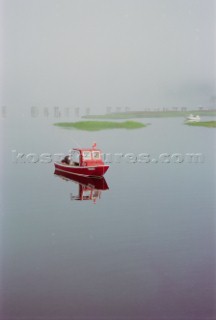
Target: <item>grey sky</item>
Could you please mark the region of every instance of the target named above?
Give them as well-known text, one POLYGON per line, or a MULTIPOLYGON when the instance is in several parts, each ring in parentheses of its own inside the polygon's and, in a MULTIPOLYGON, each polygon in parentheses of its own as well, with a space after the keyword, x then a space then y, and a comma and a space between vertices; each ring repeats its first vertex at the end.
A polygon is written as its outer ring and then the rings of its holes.
POLYGON ((210 97, 214 95, 215 61, 215 21, 214 0, 29 0, 5 0, 2 5, 3 13, 3 62, 4 68, 3 79, 2 104, 16 107, 36 105, 41 106, 78 106, 82 108, 90 107, 96 111, 105 110, 106 106, 129 106, 135 109, 150 107, 194 106, 209 105, 210 97))

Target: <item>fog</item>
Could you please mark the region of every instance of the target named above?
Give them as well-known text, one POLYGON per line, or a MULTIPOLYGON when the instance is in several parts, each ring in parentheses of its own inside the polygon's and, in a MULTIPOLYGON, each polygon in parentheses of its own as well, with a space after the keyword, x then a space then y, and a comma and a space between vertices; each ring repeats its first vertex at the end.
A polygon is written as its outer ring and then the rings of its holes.
POLYGON ((116 107, 129 107, 134 110, 147 108, 170 107, 195 107, 204 106, 211 107, 215 88, 214 84, 215 78, 215 9, 213 0, 134 0, 10 0, 1 1, 2 17, 2 62, 3 68, 1 104, 11 108, 20 108, 34 105, 51 107, 53 106, 91 108, 91 112, 104 112, 107 106, 116 107))

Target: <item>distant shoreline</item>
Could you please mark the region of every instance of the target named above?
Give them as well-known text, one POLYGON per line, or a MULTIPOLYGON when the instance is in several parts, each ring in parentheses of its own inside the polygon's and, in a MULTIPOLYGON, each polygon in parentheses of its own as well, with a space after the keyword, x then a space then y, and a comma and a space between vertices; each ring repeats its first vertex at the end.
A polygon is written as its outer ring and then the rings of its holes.
POLYGON ((125 112, 111 113, 107 114, 89 115, 82 116, 82 118, 87 119, 123 119, 142 118, 160 118, 181 117, 186 117, 192 113, 196 115, 203 116, 216 116, 216 110, 191 110, 189 111, 143 111, 125 112))

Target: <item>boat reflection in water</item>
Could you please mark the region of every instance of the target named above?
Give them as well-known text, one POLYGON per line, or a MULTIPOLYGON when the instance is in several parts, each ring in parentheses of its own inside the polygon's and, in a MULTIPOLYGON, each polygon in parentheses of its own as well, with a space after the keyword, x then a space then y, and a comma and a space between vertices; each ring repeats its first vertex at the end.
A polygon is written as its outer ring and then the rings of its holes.
POLYGON ((102 191, 108 190, 109 188, 105 178, 101 177, 102 178, 95 178, 87 177, 76 175, 70 173, 64 172, 57 170, 55 170, 54 174, 67 181, 71 181, 79 185, 78 191, 76 195, 71 194, 70 198, 72 199, 70 200, 81 200, 79 201, 86 200, 92 200, 95 204, 97 200, 101 198, 101 195, 102 191))

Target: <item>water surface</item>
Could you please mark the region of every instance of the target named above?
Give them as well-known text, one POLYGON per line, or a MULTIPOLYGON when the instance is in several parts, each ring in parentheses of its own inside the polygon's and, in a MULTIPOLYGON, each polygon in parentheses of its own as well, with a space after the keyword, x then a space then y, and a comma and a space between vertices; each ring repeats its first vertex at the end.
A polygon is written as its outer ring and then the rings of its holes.
POLYGON ((152 123, 148 127, 132 131, 128 130, 109 130, 91 133, 77 130, 66 130, 53 126, 51 121, 36 119, 18 121, 7 119, 1 120, 4 128, 3 181, 3 204, 1 246, 1 320, 26 319, 30 320, 73 319, 177 319, 216 319, 215 302, 215 168, 215 129, 185 126, 181 118, 175 119, 146 119, 152 123), (108 153, 147 153, 157 160, 160 153, 202 153, 205 160, 201 163, 129 163, 125 161, 110 164, 110 168, 105 177, 110 189, 104 192, 95 205, 93 201, 72 201, 70 196, 78 191, 78 185, 55 176, 53 163, 14 163, 11 150, 26 153, 48 153, 66 152, 78 144, 84 147, 90 146, 96 140, 99 148, 108 153))

